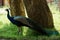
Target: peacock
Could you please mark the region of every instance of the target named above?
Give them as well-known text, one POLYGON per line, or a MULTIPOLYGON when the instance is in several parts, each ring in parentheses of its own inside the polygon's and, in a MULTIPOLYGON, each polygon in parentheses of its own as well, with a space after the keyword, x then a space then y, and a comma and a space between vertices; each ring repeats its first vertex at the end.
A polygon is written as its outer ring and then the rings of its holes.
MULTIPOLYGON (((7 17, 12 23, 18 27, 18 29, 21 27, 25 26, 33 30, 42 35, 43 35, 49 36, 50 34, 48 33, 52 32, 50 33, 53 34, 53 32, 49 31, 46 30, 42 27, 43 26, 33 20, 32 19, 21 16, 13 16, 13 17, 8 14, 10 14, 9 9, 6 9, 7 13, 7 17)), ((20 30, 19 31, 20 33, 20 30)))

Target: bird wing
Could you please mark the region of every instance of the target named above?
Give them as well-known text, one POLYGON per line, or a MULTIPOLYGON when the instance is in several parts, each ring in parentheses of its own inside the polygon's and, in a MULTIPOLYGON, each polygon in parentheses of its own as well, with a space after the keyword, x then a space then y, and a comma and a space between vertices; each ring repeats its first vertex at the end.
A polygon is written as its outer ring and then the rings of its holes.
POLYGON ((16 16, 15 18, 14 16, 14 20, 21 22, 24 24, 30 25, 28 21, 26 19, 28 18, 20 16, 16 16))

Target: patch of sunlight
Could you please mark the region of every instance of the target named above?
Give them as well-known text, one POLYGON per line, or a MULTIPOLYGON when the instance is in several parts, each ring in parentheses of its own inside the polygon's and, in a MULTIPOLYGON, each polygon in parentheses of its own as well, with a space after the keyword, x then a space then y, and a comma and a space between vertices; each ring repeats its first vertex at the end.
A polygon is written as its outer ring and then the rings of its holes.
POLYGON ((1 20, 3 24, 8 23, 10 23, 8 19, 7 20, 7 16, 3 14, 4 15, 0 15, 0 22, 1 20))
POLYGON ((54 24, 57 31, 58 30, 59 32, 60 28, 60 21, 59 23, 60 19, 60 14, 56 13, 54 14, 53 15, 54 24))
POLYGON ((5 10, 6 8, 0 8, 0 14, 6 14, 6 11, 5 10))
POLYGON ((59 13, 60 13, 58 9, 56 4, 52 4, 54 5, 49 5, 50 11, 51 9, 52 14, 59 13))
POLYGON ((4 28, 4 26, 2 25, 0 25, 0 29, 4 28))
POLYGON ((60 12, 57 7, 57 5, 53 4, 54 5, 49 5, 49 7, 52 13, 53 17, 54 24, 55 28, 59 33, 60 31, 60 21, 59 23, 60 19, 60 12))
POLYGON ((23 36, 26 36, 28 29, 28 27, 23 27, 23 36))
POLYGON ((4 28, 5 23, 6 24, 10 24, 10 22, 7 18, 6 14, 2 14, 2 16, 0 13, 0 29, 4 28))

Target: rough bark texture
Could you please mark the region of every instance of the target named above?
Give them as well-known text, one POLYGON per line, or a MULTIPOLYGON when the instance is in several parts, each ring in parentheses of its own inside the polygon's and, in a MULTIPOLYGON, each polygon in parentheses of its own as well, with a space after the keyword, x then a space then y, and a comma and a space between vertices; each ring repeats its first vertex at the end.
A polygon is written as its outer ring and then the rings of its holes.
POLYGON ((22 16, 25 16, 25 12, 24 7, 23 0, 10 0, 10 2, 11 12, 12 16, 20 16, 18 15, 22 16))
POLYGON ((46 0, 24 0, 24 4, 25 3, 28 15, 28 17, 42 25, 44 28, 53 28, 54 27, 52 15, 47 4, 46 0))

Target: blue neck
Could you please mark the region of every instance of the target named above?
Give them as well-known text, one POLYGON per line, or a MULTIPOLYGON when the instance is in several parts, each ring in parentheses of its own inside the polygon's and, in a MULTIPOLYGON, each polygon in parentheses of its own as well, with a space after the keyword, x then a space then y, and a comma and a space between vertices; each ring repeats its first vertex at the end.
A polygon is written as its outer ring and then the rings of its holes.
POLYGON ((14 18, 9 15, 9 10, 6 12, 8 12, 7 16, 10 21, 13 22, 14 22, 14 18))

